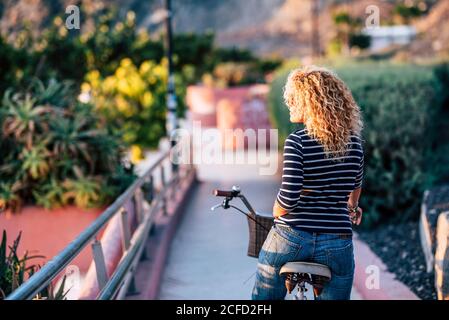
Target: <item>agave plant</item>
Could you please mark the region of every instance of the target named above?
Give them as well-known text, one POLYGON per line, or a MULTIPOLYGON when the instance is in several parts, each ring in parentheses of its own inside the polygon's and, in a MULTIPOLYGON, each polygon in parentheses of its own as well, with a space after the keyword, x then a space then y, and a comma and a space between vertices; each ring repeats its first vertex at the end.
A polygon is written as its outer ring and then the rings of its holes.
POLYGON ((99 130, 94 128, 90 128, 88 119, 76 116, 72 118, 52 119, 50 123, 50 135, 52 143, 52 150, 53 154, 66 155, 71 158, 81 158, 88 163, 90 169, 93 171, 94 164, 89 149, 89 140, 99 134, 99 130))
POLYGON ((36 204, 41 206, 47 209, 50 209, 59 206, 63 204, 63 198, 65 190, 61 182, 57 180, 56 176, 52 176, 48 182, 42 185, 37 189, 32 191, 33 195, 36 200, 36 204))
POLYGON ((36 133, 37 128, 45 125, 45 121, 42 121, 42 116, 46 113, 51 112, 51 108, 43 106, 36 106, 35 101, 28 93, 23 98, 21 94, 12 94, 11 91, 7 91, 4 96, 2 103, 4 108, 3 115, 3 134, 5 137, 12 136, 19 142, 24 142, 28 148, 32 148, 33 137, 36 133))
POLYGON ((62 281, 57 291, 55 293, 55 288, 53 284, 51 284, 35 297, 33 300, 66 300, 67 295, 70 290, 71 289, 65 290, 66 275, 64 275, 62 279, 62 281))
POLYGON ((10 207, 13 212, 19 209, 21 205, 21 199, 18 194, 18 192, 20 188, 20 183, 21 182, 17 181, 14 183, 9 183, 1 182, 0 185, 0 213, 10 207))
POLYGON ((72 83, 69 81, 65 81, 59 82, 52 78, 49 81, 47 85, 46 85, 41 81, 37 79, 31 83, 31 91, 36 98, 36 103, 39 105, 45 105, 60 106, 64 107, 70 104, 74 96, 72 88, 72 83))
POLYGON ((69 204, 74 204, 83 208, 103 205, 125 189, 134 176, 129 170, 124 170, 121 160, 125 146, 119 136, 106 124, 102 123, 92 106, 75 101, 69 84, 52 81, 46 86, 37 81, 29 89, 28 93, 5 93, 0 108, 0 125, 2 129, 0 140, 2 155, 0 161, 0 210, 19 208, 21 203, 33 203, 48 208, 69 204))
POLYGON ((29 149, 24 149, 19 157, 22 161, 22 169, 27 172, 33 179, 43 178, 47 175, 50 169, 50 165, 49 161, 51 154, 46 147, 47 141, 42 141, 42 142, 28 150, 29 149))
POLYGON ((96 205, 100 202, 101 198, 102 186, 98 178, 92 177, 85 177, 79 168, 75 167, 74 170, 76 174, 76 179, 67 179, 63 182, 63 186, 66 190, 62 198, 64 203, 69 203, 73 202, 77 206, 83 208, 87 208, 92 207, 96 205))
POLYGON ((38 258, 45 258, 42 256, 37 255, 33 256, 29 256, 27 251, 21 258, 17 253, 21 237, 21 232, 10 247, 8 245, 9 251, 7 254, 7 237, 5 229, 2 236, 2 240, 0 244, 0 299, 3 299, 18 287, 33 273, 37 266, 35 265, 28 265, 30 260, 38 258))
MULTIPOLYGON (((40 269, 40 266, 35 264, 30 264, 30 260, 46 257, 39 255, 29 256, 27 250, 21 258, 18 253, 18 249, 21 238, 21 231, 11 246, 7 246, 7 235, 5 230, 3 230, 2 239, 0 243, 0 300, 2 300, 16 289, 27 279, 33 275, 36 271, 40 269), (6 251, 8 247, 9 252, 6 251)), ((39 293, 34 299, 59 300, 64 300, 69 290, 65 290, 65 275, 61 284, 56 292, 54 292, 54 286, 51 284, 39 293)))

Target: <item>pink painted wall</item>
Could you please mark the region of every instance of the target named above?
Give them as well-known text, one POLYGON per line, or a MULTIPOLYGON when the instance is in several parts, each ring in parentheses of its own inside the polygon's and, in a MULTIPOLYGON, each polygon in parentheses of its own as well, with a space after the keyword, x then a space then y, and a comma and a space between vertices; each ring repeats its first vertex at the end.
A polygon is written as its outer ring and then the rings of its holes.
MULTIPOLYGON (((187 103, 191 112, 193 121, 200 121, 202 127, 216 127, 224 132, 228 129, 264 129, 269 130, 271 126, 268 115, 267 108, 267 102, 268 86, 262 84, 228 88, 221 89, 202 86, 189 86, 187 90, 187 103)), ((239 146, 236 138, 230 138, 224 135, 223 139, 224 147, 233 149, 244 146, 239 146)), ((245 140, 244 147, 248 148, 248 142, 245 140)), ((266 138, 268 139, 268 130, 266 138)))
MULTIPOLYGON (((47 259, 37 259, 32 262, 42 265, 48 260, 57 254, 73 240, 82 231, 96 219, 103 209, 97 209, 85 210, 74 207, 68 207, 55 209, 50 211, 42 208, 31 206, 23 208, 20 212, 13 214, 0 213, 0 232, 6 229, 9 245, 16 238, 21 230, 22 234, 18 253, 22 254, 26 251, 33 254, 44 255, 47 259)), ((78 266, 81 273, 86 272, 92 258, 90 250, 84 250, 71 264, 78 266)))

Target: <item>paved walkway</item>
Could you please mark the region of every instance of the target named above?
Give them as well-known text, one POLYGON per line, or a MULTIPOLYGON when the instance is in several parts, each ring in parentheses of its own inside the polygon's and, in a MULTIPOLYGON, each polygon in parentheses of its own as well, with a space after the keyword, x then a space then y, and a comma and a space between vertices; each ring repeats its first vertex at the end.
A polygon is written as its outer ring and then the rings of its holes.
MULTIPOLYGON (((218 209, 212 212, 209 208, 221 201, 213 196, 211 191, 215 188, 229 189, 237 183, 258 212, 271 212, 275 194, 279 185, 279 175, 261 176, 258 165, 201 165, 199 171, 199 177, 202 182, 194 193, 186 208, 186 212, 172 244, 166 269, 162 281, 159 299, 250 299, 253 286, 257 260, 246 256, 248 234, 246 218, 241 214, 233 210, 218 209)), ((353 292, 354 299, 359 298, 358 294, 353 292)))

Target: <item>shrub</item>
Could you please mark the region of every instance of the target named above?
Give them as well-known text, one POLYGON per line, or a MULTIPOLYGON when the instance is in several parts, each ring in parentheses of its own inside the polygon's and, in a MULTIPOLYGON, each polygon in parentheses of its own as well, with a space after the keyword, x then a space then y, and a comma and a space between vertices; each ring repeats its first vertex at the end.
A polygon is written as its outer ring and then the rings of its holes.
POLYGON ((118 137, 101 124, 90 105, 78 103, 69 84, 51 81, 47 87, 36 81, 28 92, 16 92, 8 91, 4 94, 0 110, 0 127, 2 128, 0 140, 1 155, 0 164, 0 209, 10 208, 14 212, 23 203, 33 203, 48 208, 75 203, 79 207, 103 206, 126 188, 134 177, 131 173, 131 168, 125 168, 121 162, 124 149, 118 137))
POLYGON ((18 85, 24 78, 28 78, 33 74, 30 74, 30 65, 36 62, 29 56, 27 51, 23 48, 18 48, 6 42, 6 40, 0 35, 0 64, 1 68, 0 77, 0 96, 2 96, 5 90, 9 87, 18 85))
MULTIPOLYGON (((423 189, 443 181, 449 174, 448 159, 447 142, 438 139, 444 131, 441 124, 449 118, 442 111, 442 85, 432 68, 407 65, 402 66, 362 64, 337 68, 337 72, 350 88, 363 113, 365 126, 363 133, 365 153, 365 175, 364 190, 361 203, 365 211, 366 225, 371 226, 390 219, 398 219, 405 220, 417 217, 423 189)), ((278 127, 283 138, 291 131, 293 126, 289 123, 288 112, 282 101, 282 89, 288 72, 284 70, 277 75, 272 84, 270 95, 270 111, 274 124, 278 127)), ((440 71, 440 76, 444 78, 444 72, 440 71)))
POLYGON ((163 41, 151 39, 147 32, 136 29, 133 12, 129 12, 124 19, 118 16, 118 12, 110 9, 97 12, 91 18, 96 27, 86 27, 83 32, 76 30, 67 30, 63 20, 65 16, 55 16, 48 26, 32 37, 30 30, 23 30, 14 42, 8 42, 0 35, 0 63, 5 69, 0 78, 0 95, 9 87, 15 87, 19 84, 23 87, 27 86, 34 76, 44 81, 54 78, 58 80, 71 80, 77 85, 81 84, 87 72, 91 70, 99 70, 104 77, 114 73, 123 58, 130 57, 137 65, 146 60, 154 60, 158 62, 164 57, 163 41))
POLYGON ((67 29, 61 18, 57 17, 54 22, 49 28, 44 30, 35 44, 35 48, 29 52, 30 58, 38 63, 35 68, 35 76, 44 81, 47 81, 52 78, 70 80, 77 84, 81 83, 84 76, 88 69, 86 54, 86 47, 82 42, 78 34, 67 29))
MULTIPOLYGON (((73 81, 78 88, 85 79, 86 73, 97 70, 102 78, 114 75, 123 59, 130 59, 134 65, 139 66, 147 60, 159 64, 165 56, 164 35, 154 36, 136 26, 135 15, 132 11, 126 12, 110 8, 105 8, 92 13, 84 12, 87 27, 80 30, 67 30, 64 24, 64 16, 52 16, 45 29, 39 31, 24 29, 13 43, 8 42, 0 35, 0 63, 5 69, 0 76, 0 96, 8 87, 26 88, 35 76, 44 81, 52 79, 73 81)), ((243 80, 239 84, 264 81, 264 75, 279 67, 280 61, 276 59, 259 59, 247 50, 236 48, 217 48, 214 43, 214 33, 207 32, 202 34, 188 33, 173 34, 173 63, 178 82, 184 84, 192 84, 200 82, 204 74, 212 74, 217 66, 223 63, 233 63, 244 64, 245 71, 243 80)), ((178 95, 181 115, 184 107, 182 90, 178 95)))
MULTIPOLYGON (((134 65, 130 59, 123 59, 113 75, 103 78, 98 71, 92 71, 86 77, 86 81, 83 85, 83 91, 91 95, 92 101, 96 108, 112 126, 118 129, 123 136, 123 140, 130 145, 134 144, 144 147, 157 147, 160 138, 164 136, 166 132, 165 126, 166 112, 166 90, 168 74, 165 62, 158 64, 151 61, 145 61, 138 67, 134 65)), ((180 113, 184 110, 181 103, 178 107, 180 113)))
MULTIPOLYGON (((248 83, 253 83, 254 78, 251 74, 250 68, 248 64, 242 63, 227 62, 219 64, 214 68, 209 85, 213 85, 219 87, 227 87, 247 84, 248 83)), ((206 83, 208 76, 204 76, 202 81, 206 83)))
POLYGON ((144 31, 138 31, 135 22, 135 12, 129 11, 124 19, 118 16, 118 12, 111 10, 105 12, 101 12, 94 17, 95 27, 92 32, 81 35, 81 40, 84 44, 86 52, 86 56, 89 70, 98 70, 102 76, 107 76, 113 74, 119 66, 122 59, 129 58, 136 64, 140 64, 144 61, 149 60, 160 62, 164 55, 164 50, 162 41, 158 40, 152 40, 148 33, 144 31))

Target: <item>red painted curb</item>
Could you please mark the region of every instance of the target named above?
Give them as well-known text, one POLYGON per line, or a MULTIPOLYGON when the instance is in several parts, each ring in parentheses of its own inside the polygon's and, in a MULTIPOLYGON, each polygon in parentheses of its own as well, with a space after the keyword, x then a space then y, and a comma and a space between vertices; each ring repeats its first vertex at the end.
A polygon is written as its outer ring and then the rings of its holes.
POLYGON ((195 172, 188 186, 186 192, 183 193, 181 198, 177 203, 175 210, 164 230, 160 241, 158 244, 155 255, 151 273, 146 286, 141 295, 141 298, 145 300, 156 300, 158 297, 162 278, 164 274, 165 267, 170 247, 178 226, 182 218, 185 211, 183 209, 197 183, 199 182, 196 177, 196 173, 195 172))
POLYGON ((356 262, 354 280, 354 285, 363 300, 420 300, 410 289, 401 282, 395 278, 395 275, 388 271, 386 266, 380 258, 372 252, 368 245, 362 241, 358 239, 356 234, 354 234, 354 253, 356 262))

